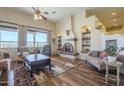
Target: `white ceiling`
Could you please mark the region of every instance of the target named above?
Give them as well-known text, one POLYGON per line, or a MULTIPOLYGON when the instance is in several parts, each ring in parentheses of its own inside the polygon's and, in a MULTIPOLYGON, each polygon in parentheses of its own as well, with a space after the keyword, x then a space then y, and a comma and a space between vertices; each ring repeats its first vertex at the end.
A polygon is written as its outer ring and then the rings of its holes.
MULTIPOLYGON (((42 13, 49 21, 56 22, 61 20, 65 18, 70 15, 73 15, 79 12, 85 8, 77 7, 40 7, 39 9, 42 13), (44 14, 44 12, 49 12, 49 15, 44 14), (53 11, 57 12, 55 13, 57 14, 52 14, 53 11)), ((24 13, 31 14, 33 17, 34 10, 30 7, 15 7, 11 8, 13 9, 24 12, 24 13)))
MULTIPOLYGON (((106 27, 110 27, 113 26, 114 23, 118 24, 116 25, 122 25, 123 27, 124 23, 124 8, 122 7, 123 8, 115 7, 116 8, 109 7, 103 8, 105 7, 88 7, 90 8, 86 7, 88 8, 82 7, 40 7, 39 9, 42 13, 49 21, 56 22, 62 20, 68 16, 72 15, 76 15, 75 14, 80 12, 84 9, 88 10, 87 11, 87 16, 96 15, 102 22, 106 27), (112 16, 112 12, 116 12, 116 15, 114 16, 112 16), (44 12, 48 12, 50 14, 48 15, 44 14, 44 12), (115 21, 117 22, 113 22, 113 18, 114 18, 118 19, 115 21), (57 14, 52 14, 53 11, 57 12, 55 13, 57 14)), ((33 11, 32 7, 12 7, 14 8, 10 8, 27 14, 33 15, 32 16, 33 18, 34 10, 33 11)))

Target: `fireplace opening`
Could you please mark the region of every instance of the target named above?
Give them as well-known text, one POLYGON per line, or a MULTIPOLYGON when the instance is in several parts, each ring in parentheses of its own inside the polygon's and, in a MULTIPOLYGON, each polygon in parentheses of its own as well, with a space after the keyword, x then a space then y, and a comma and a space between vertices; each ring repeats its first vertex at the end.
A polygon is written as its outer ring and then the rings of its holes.
POLYGON ((74 53, 74 49, 72 44, 70 43, 65 43, 63 46, 62 52, 70 53, 74 53))

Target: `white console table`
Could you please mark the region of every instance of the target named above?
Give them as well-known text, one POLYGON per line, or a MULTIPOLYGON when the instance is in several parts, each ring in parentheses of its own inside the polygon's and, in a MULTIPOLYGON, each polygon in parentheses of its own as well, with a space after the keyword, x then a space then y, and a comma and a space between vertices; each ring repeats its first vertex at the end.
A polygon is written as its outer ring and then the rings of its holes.
POLYGON ((120 76, 119 78, 120 74, 120 68, 123 64, 121 62, 115 61, 113 62, 105 61, 106 67, 106 73, 105 77, 106 81, 106 84, 108 84, 108 79, 110 79, 116 81, 117 81, 117 86, 119 86, 120 82, 120 76), (117 76, 115 77, 116 76, 111 77, 112 75, 110 77, 109 72, 109 66, 116 67, 117 69, 117 76))

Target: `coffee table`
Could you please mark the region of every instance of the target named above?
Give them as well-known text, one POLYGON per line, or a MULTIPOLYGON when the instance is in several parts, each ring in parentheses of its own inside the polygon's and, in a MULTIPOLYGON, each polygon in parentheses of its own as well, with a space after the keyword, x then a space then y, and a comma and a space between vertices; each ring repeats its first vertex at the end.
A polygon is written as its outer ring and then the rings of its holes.
POLYGON ((33 72, 35 72, 40 69, 46 66, 49 66, 49 70, 51 71, 51 58, 45 55, 41 54, 27 54, 29 55, 25 55, 25 63, 26 67, 28 67, 31 73, 31 77, 33 74, 33 72))

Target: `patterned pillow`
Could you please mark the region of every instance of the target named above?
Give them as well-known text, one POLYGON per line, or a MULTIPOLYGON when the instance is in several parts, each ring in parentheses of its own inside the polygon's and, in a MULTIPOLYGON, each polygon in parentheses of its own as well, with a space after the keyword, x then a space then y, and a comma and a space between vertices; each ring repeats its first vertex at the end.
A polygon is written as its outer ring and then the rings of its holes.
POLYGON ((92 56, 95 57, 99 57, 99 51, 92 51, 92 56))
POLYGON ((124 55, 118 55, 116 60, 120 62, 124 62, 124 55))
POLYGON ((107 58, 107 53, 104 51, 100 51, 99 56, 99 58, 104 59, 106 56, 107 58))
POLYGON ((89 52, 89 56, 92 56, 92 52, 89 52))

